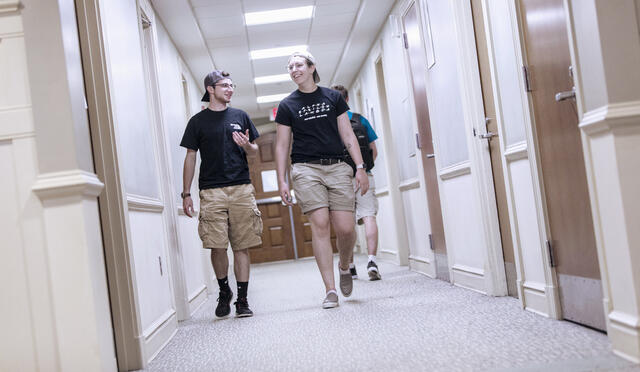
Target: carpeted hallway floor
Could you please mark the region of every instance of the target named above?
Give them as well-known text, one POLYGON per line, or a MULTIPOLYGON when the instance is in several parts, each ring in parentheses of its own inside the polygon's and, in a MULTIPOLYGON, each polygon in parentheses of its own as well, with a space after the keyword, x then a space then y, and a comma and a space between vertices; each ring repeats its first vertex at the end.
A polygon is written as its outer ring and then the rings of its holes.
POLYGON ((379 262, 383 280, 375 282, 367 281, 364 256, 356 256, 360 279, 355 281, 353 294, 348 300, 340 295, 340 307, 323 311, 324 289, 314 260, 304 259, 300 261, 253 265, 249 290, 249 302, 255 314, 252 318, 233 318, 215 319, 214 312, 217 296, 211 296, 189 321, 182 322, 176 335, 148 366, 147 371, 470 371, 640 371, 640 367, 613 355, 606 335, 572 323, 552 320, 520 309, 518 300, 508 297, 489 297, 439 281, 387 262, 379 262))

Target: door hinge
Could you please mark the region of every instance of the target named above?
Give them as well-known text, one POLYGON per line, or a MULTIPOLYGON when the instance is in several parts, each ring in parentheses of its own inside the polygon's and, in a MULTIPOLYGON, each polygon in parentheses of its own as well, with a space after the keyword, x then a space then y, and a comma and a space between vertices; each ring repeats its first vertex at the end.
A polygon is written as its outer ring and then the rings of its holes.
POLYGON ((435 250, 433 241, 433 237, 432 234, 428 234, 430 248, 432 251, 435 250))
POLYGON ((408 37, 406 32, 405 31, 402 35, 404 48, 407 49, 409 49, 408 41, 408 37))
POLYGON ((161 277, 163 275, 163 271, 161 257, 159 256, 158 255, 159 267, 161 277))
POLYGON ((419 149, 421 149, 422 146, 421 145, 420 137, 419 133, 415 133, 416 143, 416 147, 419 149))
POLYGON ((548 251, 549 257, 549 263, 551 267, 555 267, 556 265, 556 261, 554 256, 554 252, 553 245, 551 242, 552 241, 547 240, 546 243, 548 251))
POLYGON ((526 92, 530 92, 532 91, 531 80, 531 73, 529 67, 525 65, 526 66, 522 66, 523 75, 525 86, 525 90, 526 92))

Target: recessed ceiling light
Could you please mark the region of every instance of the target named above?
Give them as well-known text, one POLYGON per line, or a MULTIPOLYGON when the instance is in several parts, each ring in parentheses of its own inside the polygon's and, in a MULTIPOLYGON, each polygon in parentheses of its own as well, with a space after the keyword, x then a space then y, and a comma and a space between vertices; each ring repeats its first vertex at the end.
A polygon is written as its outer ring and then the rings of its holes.
POLYGON ((314 6, 305 6, 303 7, 287 8, 274 10, 245 13, 245 22, 247 26, 283 22, 312 18, 314 6))
POLYGON ((282 82, 290 80, 290 78, 289 74, 283 74, 271 75, 258 77, 254 78, 255 84, 264 84, 282 82))
POLYGON ((284 94, 279 94, 262 96, 258 96, 257 99, 257 103, 264 103, 275 102, 280 101, 289 95, 291 93, 282 93, 284 94))
POLYGON ((283 56, 287 56, 295 52, 300 51, 307 51, 307 45, 296 45, 292 46, 256 50, 250 51, 250 55, 251 59, 260 59, 276 57, 283 56))

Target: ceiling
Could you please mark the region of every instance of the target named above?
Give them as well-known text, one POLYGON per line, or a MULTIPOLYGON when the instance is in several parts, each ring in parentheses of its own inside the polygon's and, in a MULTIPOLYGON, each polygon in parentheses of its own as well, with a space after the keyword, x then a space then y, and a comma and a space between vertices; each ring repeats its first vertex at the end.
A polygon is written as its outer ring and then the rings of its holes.
POLYGON ((268 116, 271 108, 276 106, 278 102, 258 104, 256 100, 258 96, 287 93, 297 89, 292 81, 255 85, 254 77, 286 73, 287 56, 255 60, 250 59, 249 52, 253 50, 296 45, 308 45, 308 50, 314 55, 321 80, 320 85, 327 86, 334 84, 350 85, 353 81, 396 0, 152 0, 154 7, 189 68, 199 82, 215 67, 229 72, 237 86, 230 105, 246 111, 253 119, 268 116), (313 4, 316 8, 311 19, 261 25, 245 26, 244 13, 295 7, 300 7, 313 4))

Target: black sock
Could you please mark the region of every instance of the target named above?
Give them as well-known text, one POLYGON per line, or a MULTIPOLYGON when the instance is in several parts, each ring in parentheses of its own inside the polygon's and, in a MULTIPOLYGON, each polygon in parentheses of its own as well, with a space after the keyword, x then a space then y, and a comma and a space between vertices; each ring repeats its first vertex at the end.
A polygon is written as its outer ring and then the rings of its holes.
POLYGON ((247 298, 248 282, 249 281, 245 282, 237 282, 238 292, 238 298, 247 298))
POLYGON ((228 277, 225 277, 221 279, 217 279, 221 293, 222 292, 228 293, 232 291, 231 290, 228 283, 228 277))

